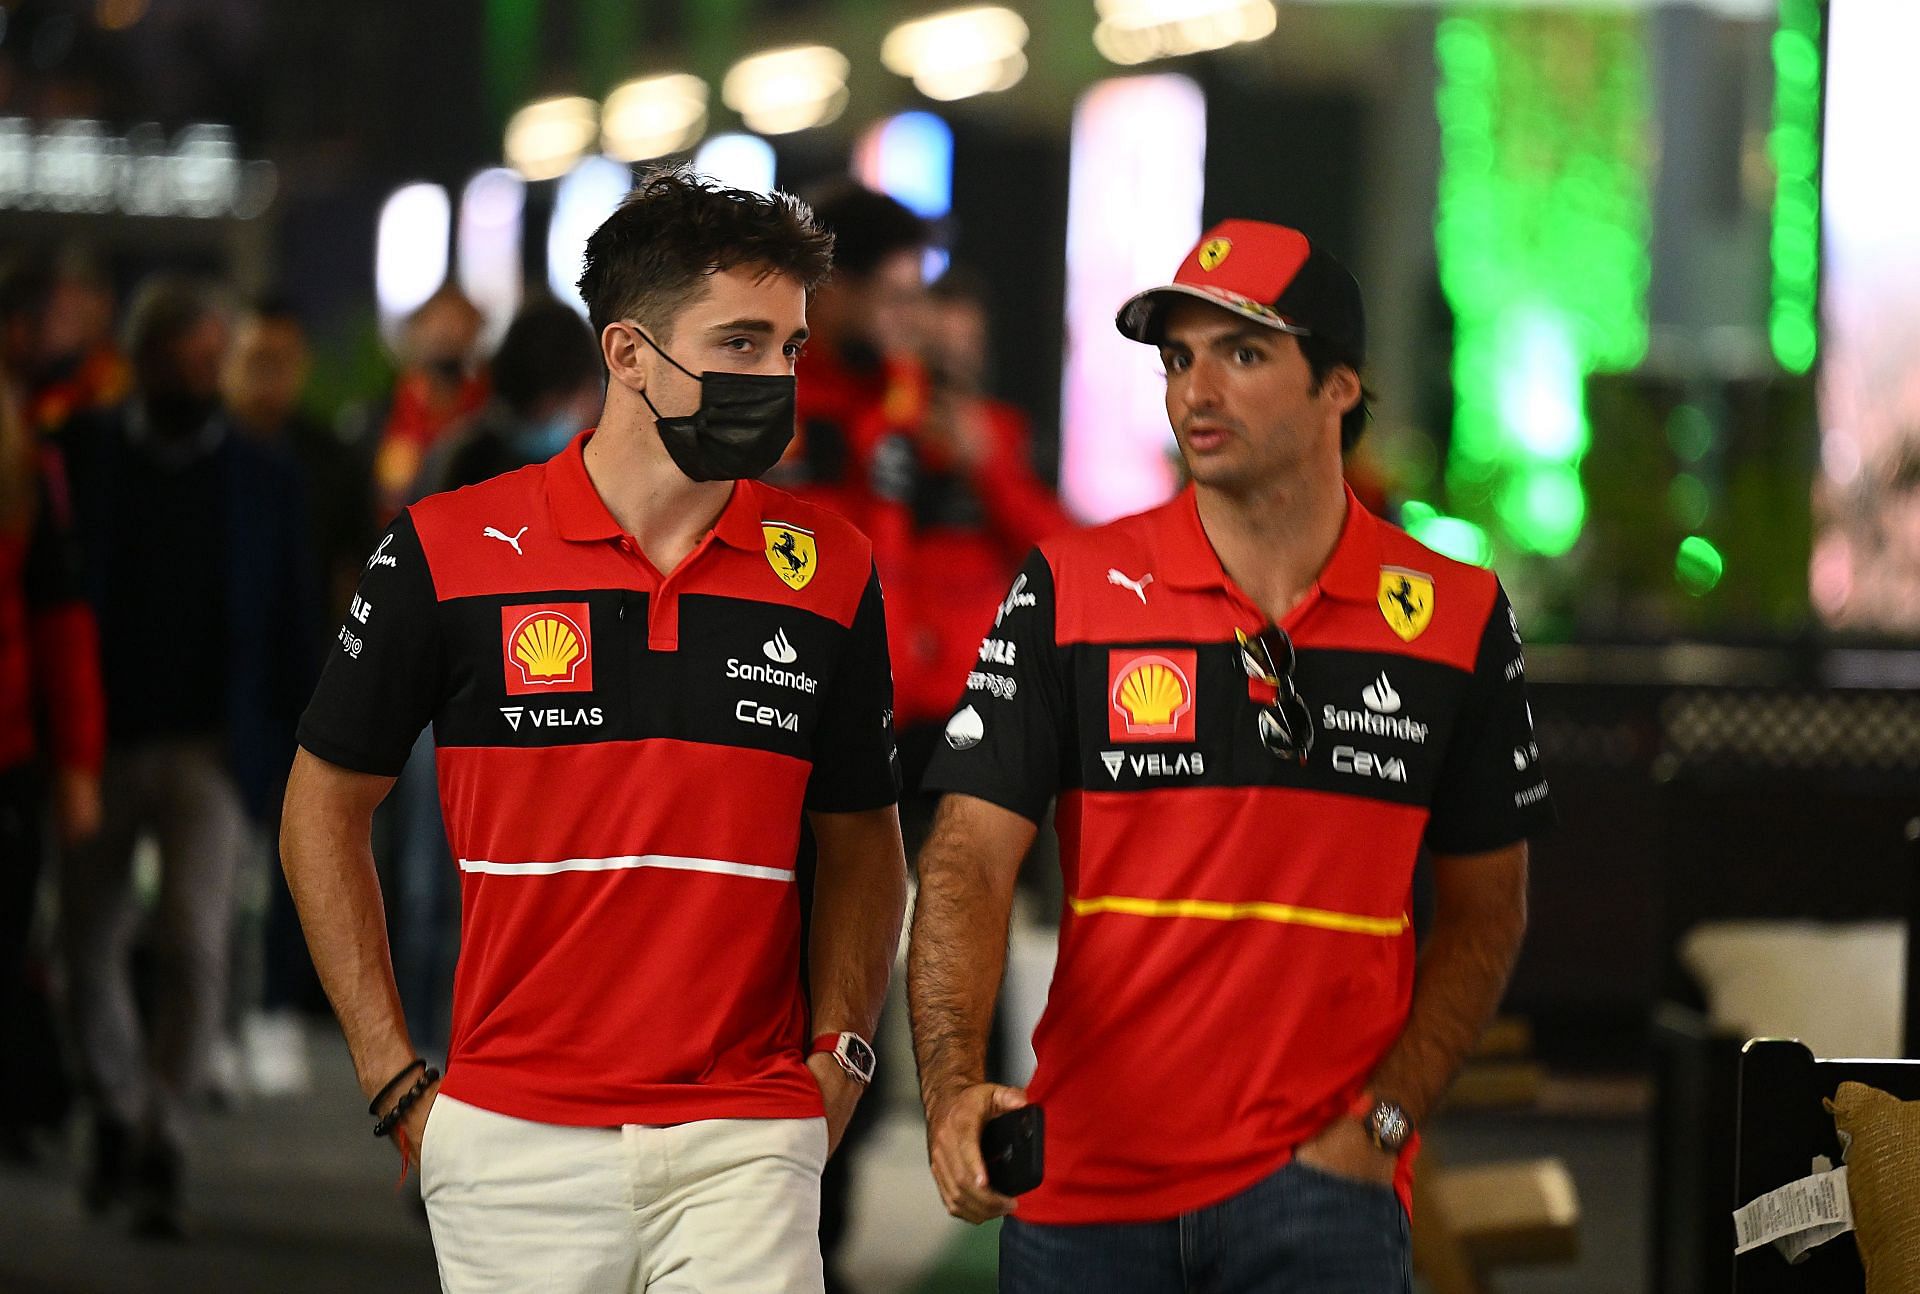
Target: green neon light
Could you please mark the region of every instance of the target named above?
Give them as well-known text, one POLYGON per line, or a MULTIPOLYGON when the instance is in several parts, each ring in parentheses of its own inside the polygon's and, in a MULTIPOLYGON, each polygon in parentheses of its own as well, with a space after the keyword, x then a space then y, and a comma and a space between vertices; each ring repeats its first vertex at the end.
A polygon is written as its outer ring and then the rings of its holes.
POLYGON ((1422 500, 1407 500, 1401 507, 1400 520, 1403 528, 1417 540, 1436 551, 1460 561, 1484 567, 1492 564, 1494 546, 1485 530, 1469 521, 1440 513, 1433 505, 1422 500))
POLYGON ((1777 175, 1771 237, 1772 280, 1769 337, 1775 359, 1790 372, 1805 373, 1817 355, 1817 307, 1820 225, 1819 165, 1822 67, 1821 0, 1780 0, 1778 25, 1771 46, 1775 77, 1774 115, 1767 147, 1777 175))
POLYGON ((1690 535, 1681 542, 1676 553, 1675 564, 1675 578, 1693 596, 1702 596, 1711 591, 1720 581, 1724 573, 1724 557, 1709 540, 1697 535, 1690 535))
POLYGON ((1692 530, 1704 524, 1710 511, 1711 501, 1706 485, 1700 478, 1690 473, 1681 473, 1674 476, 1668 487, 1668 513, 1682 529, 1692 530))
POLYGON ((1438 515, 1421 525, 1408 527, 1409 533, 1420 542, 1435 551, 1459 561, 1482 567, 1491 565, 1493 557, 1492 541, 1482 528, 1460 518, 1438 515))
POLYGON ((1435 233, 1442 286, 1455 313, 1454 422, 1445 479, 1453 504, 1507 545, 1547 556, 1563 555, 1577 541, 1587 508, 1577 469, 1591 441, 1583 385, 1592 372, 1631 368, 1646 352, 1649 215, 1646 142, 1649 97, 1640 18, 1631 14, 1473 9, 1443 19, 1436 38, 1442 165, 1435 233))

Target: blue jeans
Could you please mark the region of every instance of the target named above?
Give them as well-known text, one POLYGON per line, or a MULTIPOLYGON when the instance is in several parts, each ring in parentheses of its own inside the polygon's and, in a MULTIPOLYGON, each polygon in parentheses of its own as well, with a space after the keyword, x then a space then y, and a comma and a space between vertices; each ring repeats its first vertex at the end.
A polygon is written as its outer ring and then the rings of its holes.
POLYGON ((1000 1237, 999 1286, 1003 1294, 1067 1294, 1074 1291, 1128 1294, 1410 1294, 1411 1250, 1408 1220, 1393 1189, 1343 1178, 1291 1161, 1275 1173, 1222 1202, 1166 1221, 1124 1224, 1050 1225, 1025 1223, 1010 1215, 1000 1237))

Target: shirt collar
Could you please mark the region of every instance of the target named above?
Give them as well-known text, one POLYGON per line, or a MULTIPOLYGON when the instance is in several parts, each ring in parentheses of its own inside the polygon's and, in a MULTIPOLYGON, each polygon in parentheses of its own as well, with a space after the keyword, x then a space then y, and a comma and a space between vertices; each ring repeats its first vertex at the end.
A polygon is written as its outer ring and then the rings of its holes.
MULTIPOLYGON (((1161 577, 1168 585, 1192 588, 1226 588, 1230 582, 1208 538, 1198 514, 1196 489, 1191 484, 1167 509, 1157 556, 1161 577)), ((1377 519, 1361 504, 1350 487, 1344 487, 1348 506, 1339 540, 1316 582, 1330 596, 1367 603, 1377 600, 1381 548, 1377 519)))
MULTIPOLYGON (((565 541, 592 542, 620 538, 624 533, 595 489, 584 463, 584 447, 594 433, 591 428, 576 437, 547 467, 547 497, 556 533, 565 541)), ((753 481, 738 481, 714 526, 715 537, 730 546, 757 553, 765 547, 758 487, 753 481)))

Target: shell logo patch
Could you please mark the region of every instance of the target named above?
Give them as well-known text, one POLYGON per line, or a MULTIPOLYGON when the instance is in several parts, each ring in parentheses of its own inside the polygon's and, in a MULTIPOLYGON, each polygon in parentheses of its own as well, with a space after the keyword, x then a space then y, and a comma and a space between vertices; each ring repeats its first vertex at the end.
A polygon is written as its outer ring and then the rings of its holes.
POLYGON ((1116 650, 1109 652, 1109 739, 1116 742, 1193 742, 1195 738, 1194 702, 1197 653, 1192 649, 1151 652, 1116 650))
POLYGON ((505 693, 512 696, 591 691, 593 686, 590 640, 590 615, 588 603, 576 602, 559 604, 517 605, 501 607, 505 693))
POLYGON ((1431 622, 1435 601, 1432 577, 1425 574, 1398 567, 1381 567, 1378 590, 1378 604, 1386 622, 1403 641, 1411 642, 1420 636, 1431 622))
POLYGON ((762 526, 767 560, 774 573, 793 590, 800 591, 810 583, 818 568, 817 546, 812 532, 780 522, 764 522, 762 526))
POLYGON ((1198 262, 1201 269, 1209 272, 1217 268, 1227 257, 1231 249, 1231 240, 1223 237, 1217 237, 1206 241, 1199 250, 1198 262))

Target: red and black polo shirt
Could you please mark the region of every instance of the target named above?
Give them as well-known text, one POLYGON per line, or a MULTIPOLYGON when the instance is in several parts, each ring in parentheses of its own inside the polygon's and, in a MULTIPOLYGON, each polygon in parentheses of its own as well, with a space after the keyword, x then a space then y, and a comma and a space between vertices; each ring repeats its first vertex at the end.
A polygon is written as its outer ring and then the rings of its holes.
POLYGON ((1257 737, 1257 703, 1234 636, 1263 629, 1268 617, 1227 578, 1203 531, 1192 489, 1159 509, 1040 544, 1003 602, 926 780, 931 787, 979 797, 1038 821, 1055 795, 1067 903, 1047 1008, 1033 1038, 1039 1064, 1028 1094, 1048 1108, 1048 1180, 1020 1204, 1023 1219, 1049 1224, 1164 1219, 1226 1199, 1281 1166, 1297 1145, 1349 1108, 1405 1025, 1414 976, 1410 881, 1419 849, 1458 854, 1509 846, 1551 823, 1528 710, 1518 627, 1493 573, 1445 559, 1370 514, 1349 494, 1343 534, 1313 590, 1281 623, 1297 648, 1296 681, 1317 733, 1307 766, 1275 757, 1257 737))
POLYGON ((458 1099, 516 1117, 570 1125, 662 1124, 717 1117, 818 1116, 819 1092, 803 1062, 807 1011, 799 983, 799 905, 794 870, 803 809, 846 813, 890 806, 898 792, 884 610, 867 540, 845 521, 756 482, 739 483, 709 536, 664 578, 608 513, 584 469, 587 432, 554 460, 418 503, 400 515, 374 552, 298 736, 313 755, 352 770, 397 775, 421 726, 433 723, 444 821, 462 880, 462 938, 445 1090, 458 1099))

